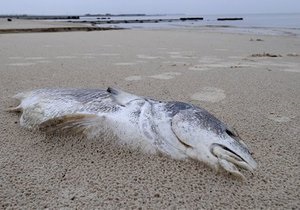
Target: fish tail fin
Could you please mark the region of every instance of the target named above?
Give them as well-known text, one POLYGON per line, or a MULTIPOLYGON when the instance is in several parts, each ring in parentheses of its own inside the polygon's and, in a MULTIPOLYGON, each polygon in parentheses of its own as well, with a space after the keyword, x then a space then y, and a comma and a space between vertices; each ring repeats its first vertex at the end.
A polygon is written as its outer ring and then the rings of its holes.
POLYGON ((28 97, 32 94, 32 91, 28 91, 26 92, 22 92, 17 94, 12 97, 13 98, 18 100, 21 101, 28 97))
POLYGON ((22 112, 23 108, 22 106, 22 101, 26 98, 30 96, 32 91, 28 91, 26 92, 22 92, 17 94, 12 97, 14 99, 19 100, 17 101, 21 102, 20 104, 14 107, 12 106, 8 108, 5 109, 5 111, 10 112, 22 112))
POLYGON ((10 112, 21 112, 23 110, 21 106, 22 105, 19 105, 15 107, 10 107, 5 109, 5 111, 10 112))

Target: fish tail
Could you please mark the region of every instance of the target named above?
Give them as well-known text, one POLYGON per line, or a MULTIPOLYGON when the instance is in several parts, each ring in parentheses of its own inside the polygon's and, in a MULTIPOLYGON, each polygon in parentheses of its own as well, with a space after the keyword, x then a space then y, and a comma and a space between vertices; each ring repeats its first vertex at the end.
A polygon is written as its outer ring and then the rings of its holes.
POLYGON ((20 102, 19 105, 15 106, 16 107, 12 106, 8 108, 4 110, 6 111, 9 112, 22 112, 23 108, 23 106, 22 101, 27 98, 31 96, 32 95, 32 91, 28 91, 26 92, 22 92, 17 94, 12 97, 13 98, 19 101, 20 102))
POLYGON ((28 91, 26 92, 22 92, 17 94, 12 97, 13 98, 18 100, 21 101, 26 98, 30 96, 32 92, 33 91, 28 91))
POLYGON ((22 109, 21 105, 19 105, 15 107, 10 107, 6 109, 5 110, 5 111, 10 112, 21 112, 22 110, 22 109))

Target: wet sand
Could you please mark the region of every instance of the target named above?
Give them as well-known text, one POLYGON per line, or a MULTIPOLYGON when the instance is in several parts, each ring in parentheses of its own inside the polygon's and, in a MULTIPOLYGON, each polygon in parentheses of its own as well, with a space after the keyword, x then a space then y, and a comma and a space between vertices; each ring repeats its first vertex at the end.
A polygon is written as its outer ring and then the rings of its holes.
POLYGON ((14 18, 9 20, 8 22, 8 18, 0 18, 0 34, 17 33, 34 33, 57 32, 63 32, 86 31, 91 31, 114 30, 121 30, 121 28, 103 27, 96 27, 90 24, 78 23, 67 22, 63 21, 37 20, 32 20, 16 19, 14 18))
POLYGON ((64 21, 60 21, 40 20, 31 20, 21 19, 11 18, 10 17, 11 21, 7 21, 8 18, 0 18, 0 30, 3 29, 11 29, 16 28, 20 29, 37 28, 43 28, 62 27, 71 27, 86 26, 86 24, 82 24, 78 23, 77 24, 69 22, 64 21))
POLYGON ((162 209, 166 208, 191 209, 295 209, 300 207, 299 184, 299 175, 300 81, 299 37, 279 36, 263 36, 232 34, 209 31, 210 30, 134 30, 60 33, 0 34, 0 85, 1 89, 0 102, 0 121, 1 125, 0 142, 0 208, 30 209, 35 208, 74 208, 85 209, 103 208, 107 209, 130 208, 162 209), (105 88, 109 86, 117 87, 137 94, 163 100, 177 100, 192 103, 203 107, 228 124, 234 126, 249 147, 258 163, 258 167, 254 174, 244 173, 247 179, 244 183, 223 172, 218 174, 201 163, 190 161, 176 161, 167 157, 146 155, 126 148, 120 148, 109 139, 88 140, 83 137, 57 136, 47 136, 42 133, 29 131, 20 127, 18 115, 2 111, 15 103, 10 97, 21 91, 47 87, 64 87, 105 88), (265 53, 282 55, 277 57, 254 57, 250 55, 265 53), (260 38, 264 41, 252 41, 260 38))

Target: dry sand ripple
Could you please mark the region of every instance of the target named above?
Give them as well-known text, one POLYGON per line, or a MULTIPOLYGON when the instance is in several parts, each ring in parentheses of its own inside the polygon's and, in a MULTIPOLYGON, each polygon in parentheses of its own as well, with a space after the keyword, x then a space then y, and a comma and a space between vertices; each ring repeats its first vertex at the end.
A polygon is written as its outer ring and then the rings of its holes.
POLYGON ((149 76, 151 78, 163 80, 167 80, 172 79, 176 76, 178 76, 182 74, 178 72, 167 72, 165 73, 155 75, 149 76))
POLYGON ((194 93, 191 97, 191 99, 201 101, 211 102, 213 103, 218 102, 226 98, 225 92, 224 90, 213 87, 203 87, 201 91, 194 93))

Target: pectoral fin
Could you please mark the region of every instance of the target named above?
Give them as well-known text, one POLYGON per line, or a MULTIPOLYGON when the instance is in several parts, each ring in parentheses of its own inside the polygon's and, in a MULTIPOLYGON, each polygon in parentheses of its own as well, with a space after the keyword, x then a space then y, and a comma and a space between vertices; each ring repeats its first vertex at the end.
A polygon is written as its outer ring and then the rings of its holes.
POLYGON ((74 134, 85 134, 87 130, 96 129, 101 129, 101 125, 103 125, 103 122, 105 118, 105 116, 100 116, 92 114, 72 114, 68 115, 63 116, 50 119, 40 124, 39 127, 40 130, 49 133, 51 133, 66 132, 74 134))

